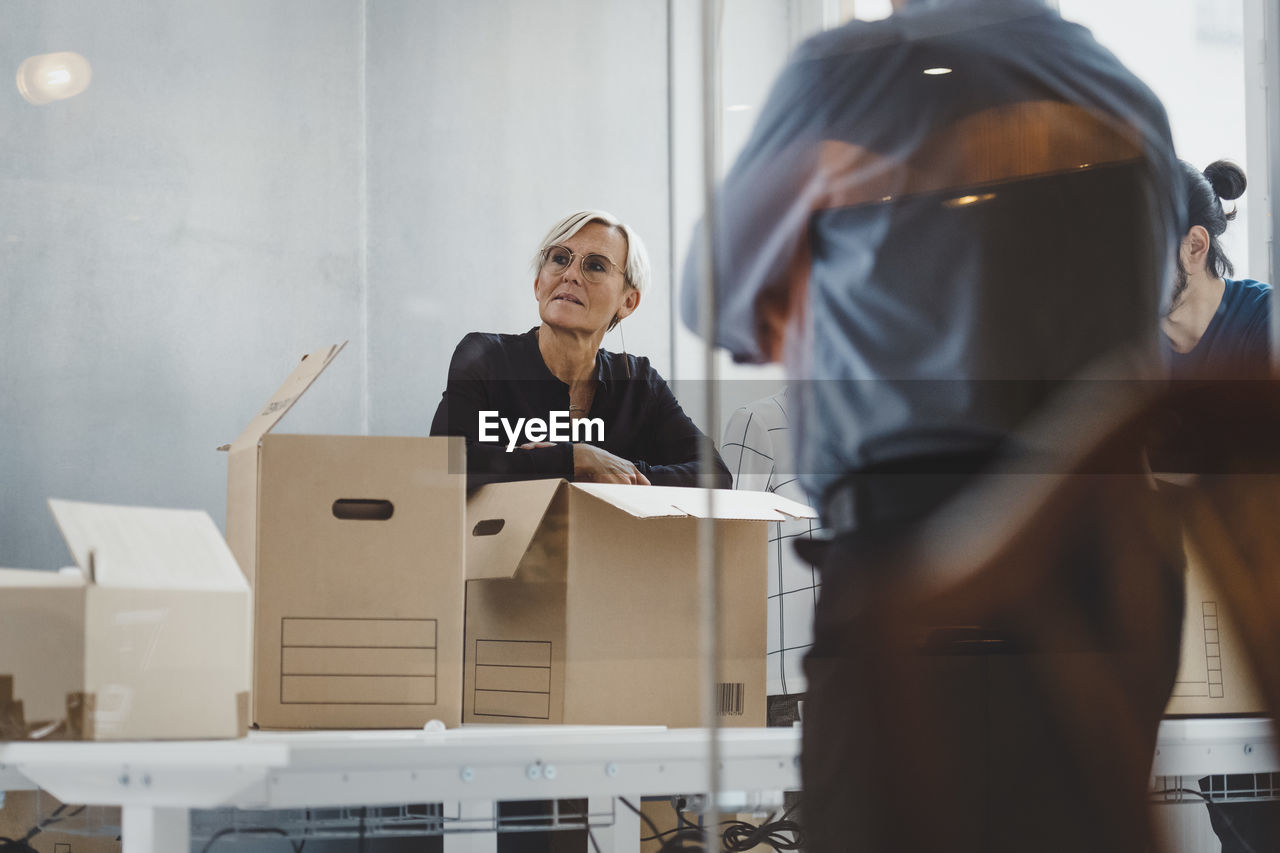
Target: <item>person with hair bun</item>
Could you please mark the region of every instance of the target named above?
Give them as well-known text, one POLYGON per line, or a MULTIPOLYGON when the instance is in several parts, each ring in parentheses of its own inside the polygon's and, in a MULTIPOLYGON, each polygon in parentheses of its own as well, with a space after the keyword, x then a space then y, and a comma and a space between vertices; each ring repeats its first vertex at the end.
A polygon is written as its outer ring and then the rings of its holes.
MULTIPOLYGON (((1235 272, 1219 241, 1236 212, 1234 205, 1228 213, 1223 204, 1241 197, 1247 184, 1243 169, 1228 160, 1217 160, 1201 172, 1185 161, 1179 161, 1186 194, 1188 229, 1179 246, 1175 284, 1170 310, 1161 323, 1171 347, 1171 374, 1174 379, 1266 379, 1270 371, 1270 345, 1271 285, 1252 280, 1228 278, 1235 272)), ((1269 802, 1211 802, 1207 802, 1212 828, 1219 839, 1223 853, 1275 850, 1275 839, 1280 838, 1280 804, 1269 802)), ((1166 446, 1152 450, 1152 464, 1158 468, 1198 471, 1203 463, 1197 449, 1208 440, 1187 432, 1179 419, 1172 420, 1166 446)), ((1230 789, 1252 782, 1252 777, 1220 776, 1200 779, 1201 791, 1230 789)))
POLYGON ((1188 229, 1178 248, 1176 281, 1170 309, 1160 323, 1172 349, 1171 369, 1174 379, 1201 377, 1238 378, 1265 378, 1269 375, 1270 343, 1271 285, 1248 279, 1233 279, 1234 269, 1219 241, 1236 212, 1235 207, 1226 211, 1223 202, 1238 199, 1246 189, 1246 176, 1238 164, 1219 159, 1200 172, 1187 161, 1179 161, 1186 195, 1188 229))

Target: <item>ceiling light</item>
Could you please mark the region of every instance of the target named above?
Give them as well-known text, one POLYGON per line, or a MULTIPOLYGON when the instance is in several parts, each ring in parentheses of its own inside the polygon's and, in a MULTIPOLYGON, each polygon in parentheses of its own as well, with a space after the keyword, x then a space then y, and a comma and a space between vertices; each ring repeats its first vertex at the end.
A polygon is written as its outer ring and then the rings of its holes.
POLYGON ((17 88, 24 99, 33 105, 41 105, 75 96, 86 90, 92 78, 92 71, 88 60, 75 52, 56 52, 29 57, 19 65, 16 77, 17 88))
POLYGON ((974 194, 966 195, 950 199, 943 202, 946 207, 953 208, 964 207, 983 202, 989 201, 995 198, 995 193, 986 193, 982 194, 974 194))
POLYGON ((953 69, 948 67, 931 67, 923 70, 923 74, 931 76, 938 76, 952 73, 953 69))

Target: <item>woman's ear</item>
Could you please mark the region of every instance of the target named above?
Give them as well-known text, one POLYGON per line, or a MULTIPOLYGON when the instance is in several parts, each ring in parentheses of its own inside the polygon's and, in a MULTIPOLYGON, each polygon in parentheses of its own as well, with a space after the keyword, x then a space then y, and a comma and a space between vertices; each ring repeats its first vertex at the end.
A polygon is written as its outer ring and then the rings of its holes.
POLYGON ((1188 272, 1203 270, 1207 261, 1207 257, 1211 242, 1207 229, 1200 225, 1195 225, 1188 232, 1182 243, 1182 248, 1188 272))
POLYGON ((634 312, 640 303, 641 295, 640 291, 633 288, 626 288, 622 302, 615 315, 619 321, 634 312))

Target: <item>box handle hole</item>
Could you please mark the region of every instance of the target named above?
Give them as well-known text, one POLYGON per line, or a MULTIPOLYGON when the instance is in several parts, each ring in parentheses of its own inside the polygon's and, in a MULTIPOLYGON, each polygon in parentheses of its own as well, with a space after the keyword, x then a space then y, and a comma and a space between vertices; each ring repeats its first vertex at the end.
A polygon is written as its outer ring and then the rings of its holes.
POLYGON ((479 521, 473 529, 473 536, 491 536, 499 533, 505 525, 505 519, 497 518, 499 519, 487 519, 479 521))
POLYGON ((334 517, 344 520, 377 521, 387 520, 391 518, 394 512, 394 506, 390 501, 369 499, 338 499, 333 502, 332 511, 334 517))

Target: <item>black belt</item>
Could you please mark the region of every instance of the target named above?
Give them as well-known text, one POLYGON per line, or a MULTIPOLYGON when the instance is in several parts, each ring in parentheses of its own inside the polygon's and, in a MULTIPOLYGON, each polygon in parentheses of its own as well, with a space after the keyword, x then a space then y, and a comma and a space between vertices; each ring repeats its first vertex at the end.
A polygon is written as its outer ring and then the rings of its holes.
POLYGON ((823 526, 836 534, 879 527, 888 528, 908 525, 924 518, 967 485, 974 477, 990 468, 1004 454, 993 450, 912 457, 878 465, 845 475, 824 492, 821 509, 823 526))

